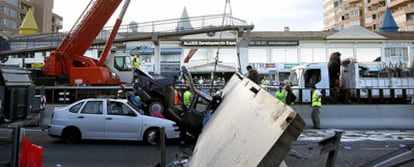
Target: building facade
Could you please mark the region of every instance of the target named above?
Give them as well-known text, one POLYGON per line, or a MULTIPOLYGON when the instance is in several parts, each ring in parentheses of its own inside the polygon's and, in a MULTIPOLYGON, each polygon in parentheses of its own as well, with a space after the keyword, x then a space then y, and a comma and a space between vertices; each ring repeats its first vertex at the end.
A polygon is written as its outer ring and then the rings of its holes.
MULTIPOLYGON (((414 54, 414 32, 404 32, 390 33, 373 31, 357 26, 354 26, 338 31, 253 31, 250 35, 251 39, 247 47, 240 50, 241 53, 237 53, 237 38, 231 33, 224 33, 221 38, 216 37, 203 34, 184 36, 180 38, 165 40, 160 41, 161 53, 161 73, 173 73, 179 71, 178 67, 184 65, 188 67, 191 72, 199 75, 208 76, 214 70, 218 74, 233 73, 240 68, 243 73, 245 66, 242 64, 249 64, 256 68, 261 75, 277 81, 287 79, 289 73, 292 67, 307 63, 328 62, 330 54, 334 52, 341 52, 341 59, 352 58, 363 64, 373 72, 377 72, 384 68, 390 67, 407 68, 413 68, 414 54), (238 57, 238 55, 245 55, 248 57, 238 57), (217 65, 215 63, 216 56, 218 58, 217 65), (239 64, 239 60, 244 61, 239 64)), ((153 47, 150 41, 143 41, 138 43, 129 41, 127 49, 136 47, 145 48, 141 53, 145 70, 151 73, 157 63, 154 57, 153 47)))
POLYGON ((414 31, 414 0, 323 0, 324 14, 324 30, 339 30, 350 27, 354 25, 358 25, 366 28, 370 30, 377 31, 380 29, 381 23, 383 20, 386 7, 390 9, 395 20, 398 25, 400 31, 414 31))
POLYGON ((17 34, 19 31, 19 27, 26 15, 27 12, 31 7, 34 12, 35 19, 37 24, 39 28, 39 32, 42 33, 58 32, 58 30, 62 28, 62 17, 53 13, 52 11, 53 7, 53 0, 39 0, 35 1, 31 0, 0 0, 0 32, 4 34, 17 34))

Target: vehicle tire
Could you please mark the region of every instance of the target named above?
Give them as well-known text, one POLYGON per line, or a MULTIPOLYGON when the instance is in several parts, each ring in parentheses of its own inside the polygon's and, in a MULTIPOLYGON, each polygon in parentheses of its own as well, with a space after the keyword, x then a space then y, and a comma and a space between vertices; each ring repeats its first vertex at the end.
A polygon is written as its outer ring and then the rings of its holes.
POLYGON ((63 138, 66 143, 70 144, 74 144, 78 143, 81 139, 81 134, 79 130, 79 129, 72 127, 68 128, 66 128, 63 132, 63 138))
POLYGON ((158 145, 160 142, 160 133, 159 128, 150 128, 148 129, 147 129, 144 135, 144 142, 151 145, 158 145))
POLYGON ((163 101, 160 99, 154 99, 150 101, 148 107, 148 113, 151 115, 152 112, 157 112, 157 111, 161 113, 163 113, 165 109, 165 107, 163 101))

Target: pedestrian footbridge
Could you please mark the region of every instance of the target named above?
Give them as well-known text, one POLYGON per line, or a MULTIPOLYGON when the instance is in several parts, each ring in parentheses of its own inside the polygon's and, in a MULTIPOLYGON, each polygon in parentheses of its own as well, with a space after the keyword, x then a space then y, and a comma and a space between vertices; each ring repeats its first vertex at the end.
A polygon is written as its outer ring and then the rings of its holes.
MULTIPOLYGON (((129 23, 131 24, 121 26, 115 39, 115 43, 119 43, 131 41, 148 40, 157 40, 161 38, 182 36, 187 35, 227 31, 237 31, 239 35, 251 30, 255 27, 243 20, 234 17, 229 14, 215 14, 213 15, 209 15, 161 20, 138 23, 129 23)), ((67 33, 53 33, 17 36, 9 37, 7 41, 9 42, 10 50, 6 50, 0 51, 0 57, 4 57, 10 55, 16 55, 22 53, 48 51, 53 50, 57 48, 67 33)), ((100 33, 92 45, 104 45, 109 37, 112 29, 112 27, 106 27, 100 33)))

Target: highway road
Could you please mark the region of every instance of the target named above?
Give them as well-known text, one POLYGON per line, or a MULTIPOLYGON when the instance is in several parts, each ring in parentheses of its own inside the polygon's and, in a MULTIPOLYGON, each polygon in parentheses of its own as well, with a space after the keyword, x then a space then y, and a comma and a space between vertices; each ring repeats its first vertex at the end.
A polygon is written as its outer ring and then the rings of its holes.
MULTIPOLYGON (((63 167, 75 167, 88 166, 113 167, 111 166, 122 167, 135 166, 150 167, 155 166, 160 160, 160 149, 156 146, 150 146, 140 142, 108 141, 99 141, 91 140, 72 145, 66 144, 62 141, 48 136, 47 131, 39 128, 25 128, 22 133, 33 143, 43 147, 43 166, 48 167, 53 167, 59 164, 63 167)), ((382 155, 389 153, 410 144, 414 143, 414 133, 411 131, 344 131, 337 155, 336 166, 341 167, 350 167, 359 166, 382 155)), ((322 130, 310 130, 306 129, 300 136, 298 140, 292 142, 291 150, 285 158, 285 161, 288 166, 299 167, 305 166, 310 167, 319 167, 325 165, 327 158, 327 154, 320 154, 321 147, 318 144, 319 141, 334 134, 336 129, 322 130)), ((177 154, 180 155, 179 146, 178 142, 167 142, 167 163, 172 162, 177 154)), ((0 142, 0 162, 7 162, 10 152, 10 144, 4 142, 0 142)), ((10 130, 4 129, 0 129, 0 136, 3 138, 9 134, 10 130)))

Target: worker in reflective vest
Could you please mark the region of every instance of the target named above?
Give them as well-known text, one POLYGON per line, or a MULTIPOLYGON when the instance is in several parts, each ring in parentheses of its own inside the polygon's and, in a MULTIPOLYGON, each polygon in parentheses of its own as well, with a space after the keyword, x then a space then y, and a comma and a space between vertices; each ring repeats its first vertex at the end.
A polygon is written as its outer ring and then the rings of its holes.
POLYGON ((135 82, 136 78, 137 80, 138 75, 138 71, 140 68, 139 57, 139 53, 138 55, 137 53, 133 55, 132 65, 133 75, 133 81, 131 82, 135 82))
POLYGON ((279 100, 284 103, 286 103, 286 97, 285 99, 286 95, 286 90, 282 87, 280 86, 278 91, 275 93, 275 97, 279 100))
POLYGON ((265 75, 261 82, 261 87, 266 90, 267 90, 267 89, 269 85, 269 81, 265 75))
POLYGON ((183 95, 183 102, 186 107, 189 107, 191 103, 191 98, 192 94, 188 88, 186 88, 186 90, 183 95))
POLYGON ((313 124, 313 128, 316 129, 320 129, 320 121, 319 116, 320 108, 322 105, 321 101, 322 97, 322 95, 316 88, 316 86, 312 86, 311 88, 312 96, 312 112, 311 116, 313 124))

